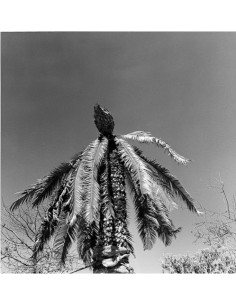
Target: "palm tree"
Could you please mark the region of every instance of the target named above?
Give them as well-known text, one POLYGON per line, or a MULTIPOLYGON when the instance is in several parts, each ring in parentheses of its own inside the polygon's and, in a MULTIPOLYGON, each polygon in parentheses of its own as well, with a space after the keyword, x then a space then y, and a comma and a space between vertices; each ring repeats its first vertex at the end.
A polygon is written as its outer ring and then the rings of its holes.
POLYGON ((114 121, 110 113, 104 108, 96 104, 94 108, 94 120, 100 135, 82 151, 74 156, 69 162, 63 163, 48 175, 21 193, 21 197, 10 206, 12 211, 24 203, 30 203, 34 208, 46 199, 50 198, 50 205, 40 229, 37 234, 34 249, 33 260, 43 249, 45 244, 54 236, 54 251, 63 264, 73 241, 77 240, 77 247, 79 256, 86 266, 91 266, 94 273, 132 273, 133 269, 129 266, 129 255, 135 252, 132 243, 132 237, 128 229, 127 220, 127 200, 126 193, 128 189, 132 196, 135 209, 138 231, 145 249, 151 249, 158 236, 167 246, 180 230, 174 226, 168 215, 170 210, 176 206, 174 198, 179 197, 187 206, 190 211, 197 212, 193 200, 177 179, 170 174, 168 170, 154 161, 147 159, 138 148, 129 144, 126 140, 135 140, 141 143, 151 143, 164 149, 178 164, 186 164, 190 161, 177 153, 166 143, 160 139, 153 137, 150 133, 139 131, 119 136, 113 135, 114 121))

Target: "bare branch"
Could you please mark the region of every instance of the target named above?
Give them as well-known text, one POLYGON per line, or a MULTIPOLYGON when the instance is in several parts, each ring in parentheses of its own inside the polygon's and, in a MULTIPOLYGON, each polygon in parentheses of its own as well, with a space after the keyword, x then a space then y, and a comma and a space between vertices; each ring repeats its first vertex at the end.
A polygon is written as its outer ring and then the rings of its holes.
POLYGON ((17 235, 14 231, 10 229, 5 226, 4 227, 5 229, 9 231, 14 235, 15 235, 16 238, 22 242, 25 246, 31 250, 33 249, 28 245, 26 244, 24 240, 17 235))
POLYGON ((25 266, 30 267, 32 267, 32 265, 27 264, 16 258, 12 256, 9 256, 9 258, 14 260, 25 266))

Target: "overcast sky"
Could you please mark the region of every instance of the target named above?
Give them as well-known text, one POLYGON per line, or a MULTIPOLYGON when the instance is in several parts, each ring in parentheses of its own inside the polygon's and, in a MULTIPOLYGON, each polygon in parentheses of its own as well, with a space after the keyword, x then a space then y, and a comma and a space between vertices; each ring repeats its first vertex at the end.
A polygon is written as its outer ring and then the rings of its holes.
MULTIPOLYGON (((220 194, 210 187, 211 181, 220 174, 225 183, 225 188, 230 200, 235 192, 236 171, 235 160, 236 143, 235 139, 236 123, 235 119, 236 107, 236 33, 78 33, 2 33, 2 193, 5 203, 10 204, 17 198, 15 193, 25 189, 39 178, 44 176, 60 163, 67 160, 97 137, 98 133, 93 122, 93 105, 97 102, 109 109, 115 120, 115 134, 123 134, 139 130, 148 131, 166 141, 178 152, 194 161, 188 166, 179 166, 159 149, 153 146, 140 146, 148 157, 154 158, 176 175, 193 197, 206 208, 221 210, 225 208, 220 194)), ((132 265, 136 272, 161 272, 160 260, 164 253, 182 254, 193 253, 203 245, 194 244, 191 230, 200 218, 181 208, 170 214, 176 226, 182 226, 183 230, 173 242, 171 246, 165 247, 159 239, 152 250, 144 252, 135 227, 134 219, 131 218, 131 230, 134 236, 136 259, 132 259, 132 265)), ((129 212, 133 217, 133 209, 129 212)))

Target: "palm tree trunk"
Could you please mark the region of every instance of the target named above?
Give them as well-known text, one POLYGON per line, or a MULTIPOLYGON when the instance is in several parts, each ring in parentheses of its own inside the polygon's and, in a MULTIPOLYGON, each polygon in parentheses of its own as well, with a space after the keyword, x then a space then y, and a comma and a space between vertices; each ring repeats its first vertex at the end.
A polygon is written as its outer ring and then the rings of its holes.
POLYGON ((127 226, 126 194, 125 187, 125 180, 124 169, 119 160, 117 152, 115 148, 112 148, 108 157, 105 169, 103 173, 100 186, 101 186, 101 198, 103 202, 101 206, 99 230, 99 242, 94 250, 93 259, 94 262, 93 267, 93 273, 133 273, 133 269, 129 266, 129 257, 131 252, 129 243, 130 235, 127 226))

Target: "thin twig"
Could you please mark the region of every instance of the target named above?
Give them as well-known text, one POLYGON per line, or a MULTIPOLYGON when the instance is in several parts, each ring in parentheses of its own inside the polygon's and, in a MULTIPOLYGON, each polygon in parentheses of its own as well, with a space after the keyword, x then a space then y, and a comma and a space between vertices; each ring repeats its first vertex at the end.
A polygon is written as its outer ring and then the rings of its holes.
POLYGON ((71 274, 77 272, 90 267, 92 266, 92 264, 87 266, 86 266, 78 269, 72 272, 69 273, 71 274))

